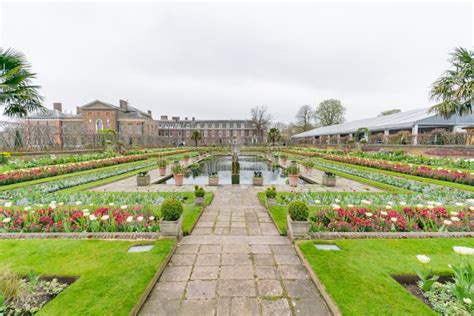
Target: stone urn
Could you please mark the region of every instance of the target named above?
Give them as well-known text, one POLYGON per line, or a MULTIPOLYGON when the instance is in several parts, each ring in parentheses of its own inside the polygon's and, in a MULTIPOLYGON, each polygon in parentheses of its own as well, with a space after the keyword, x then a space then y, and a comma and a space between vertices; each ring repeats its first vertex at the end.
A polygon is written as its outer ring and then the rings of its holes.
POLYGON ((149 174, 143 175, 139 175, 141 174, 137 175, 137 186, 149 186, 150 184, 150 176, 149 174))
POLYGON ((253 177, 253 185, 256 186, 263 186, 263 177, 253 177))
POLYGON ((310 226, 310 222, 308 221, 293 221, 289 215, 287 215, 287 220, 288 232, 291 239, 296 238, 307 237, 309 232, 310 226))
POLYGON ((182 236, 182 222, 183 216, 181 215, 179 219, 175 221, 168 221, 160 220, 160 232, 161 232, 163 236, 175 236, 177 237, 182 236))
POLYGON ((166 174, 166 172, 167 168, 165 167, 161 167, 160 166, 159 171, 160 176, 165 176, 166 174))
POLYGON ((173 177, 174 177, 175 185, 177 186, 181 186, 183 185, 184 175, 185 174, 174 174, 173 177))
POLYGON ((208 185, 211 186, 218 186, 219 184, 219 177, 217 176, 212 176, 208 177, 208 185))
POLYGON ((293 187, 297 187, 299 179, 299 175, 288 175, 289 183, 290 186, 293 187))
POLYGON ((322 183, 324 186, 331 187, 335 187, 336 185, 336 175, 332 174, 329 174, 329 175, 325 173, 322 177, 322 183))
POLYGON ((197 206, 205 206, 205 198, 203 197, 195 197, 194 204, 197 206))

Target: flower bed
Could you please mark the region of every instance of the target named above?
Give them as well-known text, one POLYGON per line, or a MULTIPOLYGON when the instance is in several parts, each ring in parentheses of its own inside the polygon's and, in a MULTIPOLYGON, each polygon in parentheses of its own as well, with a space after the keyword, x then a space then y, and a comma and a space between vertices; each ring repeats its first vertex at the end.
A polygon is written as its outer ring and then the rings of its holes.
POLYGON ((93 169, 137 161, 147 159, 148 155, 133 155, 129 156, 125 156, 82 162, 73 163, 61 165, 49 166, 26 169, 22 169, 5 172, 0 174, 0 185, 4 185, 33 180, 42 178, 55 176, 75 172, 93 169))
POLYGON ((78 207, 72 208, 59 208, 53 204, 46 208, 33 209, 27 208, 20 210, 4 209, 0 210, 0 232, 154 232, 159 230, 158 222, 155 214, 149 210, 145 210, 139 207, 133 208, 127 206, 115 207, 103 207, 92 210, 78 207))
POLYGON ((78 176, 55 180, 44 183, 22 187, 16 189, 8 190, 0 192, 0 198, 5 199, 20 204, 28 204, 32 200, 39 198, 45 194, 76 186, 87 183, 96 181, 118 175, 156 165, 156 161, 141 161, 127 165, 114 167, 111 169, 103 171, 99 171, 78 176))
POLYGON ((380 210, 365 208, 346 208, 324 209, 315 213, 311 218, 313 222, 313 230, 318 231, 345 232, 415 232, 419 231, 432 232, 444 231, 451 232, 468 232, 474 230, 474 211, 468 209, 459 212, 449 211, 442 207, 431 207, 427 208, 406 207, 399 211, 391 209, 380 210))
POLYGON ((347 163, 369 167, 378 169, 392 171, 417 176, 435 179, 470 185, 474 185, 474 176, 470 172, 458 170, 452 170, 439 167, 436 168, 423 165, 414 165, 402 163, 398 163, 381 160, 376 160, 364 158, 346 156, 332 155, 322 155, 323 158, 330 160, 347 163))

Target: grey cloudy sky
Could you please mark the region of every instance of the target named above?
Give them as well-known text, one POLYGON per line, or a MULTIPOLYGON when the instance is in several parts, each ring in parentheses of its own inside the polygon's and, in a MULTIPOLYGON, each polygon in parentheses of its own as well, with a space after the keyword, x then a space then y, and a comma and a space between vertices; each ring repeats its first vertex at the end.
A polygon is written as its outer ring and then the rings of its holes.
POLYGON ((130 103, 144 110, 151 109, 155 117, 162 114, 208 118, 247 118, 252 105, 266 104, 276 120, 288 122, 293 119, 298 107, 304 104, 315 105, 327 98, 339 98, 346 107, 348 120, 372 116, 390 108, 414 109, 428 106, 429 85, 448 67, 448 53, 456 46, 473 47, 473 3, 337 3, 263 4, 201 3, 36 3, 32 4, 7 2, 2 6, 0 42, 2 47, 13 47, 25 53, 37 75, 49 108, 53 102, 62 102, 66 109, 72 111, 77 106, 98 99, 117 104, 120 98, 128 99, 130 103))

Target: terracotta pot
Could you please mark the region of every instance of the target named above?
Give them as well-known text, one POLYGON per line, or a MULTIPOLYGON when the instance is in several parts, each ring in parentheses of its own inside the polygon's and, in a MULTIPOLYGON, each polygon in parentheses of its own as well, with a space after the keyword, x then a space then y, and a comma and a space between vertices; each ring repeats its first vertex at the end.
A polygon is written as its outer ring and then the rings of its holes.
POLYGON ((296 187, 298 185, 299 175, 290 175, 288 176, 289 180, 289 185, 292 187, 296 187))
POLYGON ((167 168, 165 167, 160 167, 159 170, 160 176, 165 176, 166 174, 166 172, 167 168))
POLYGON ((178 186, 182 186, 184 178, 184 174, 174 174, 173 177, 174 177, 175 185, 178 186))

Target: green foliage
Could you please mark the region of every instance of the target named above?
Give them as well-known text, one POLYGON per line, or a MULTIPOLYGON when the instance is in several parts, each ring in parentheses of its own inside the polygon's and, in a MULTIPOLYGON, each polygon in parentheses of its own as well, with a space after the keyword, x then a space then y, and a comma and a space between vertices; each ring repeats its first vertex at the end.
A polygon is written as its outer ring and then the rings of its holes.
POLYGON ((281 138, 281 134, 279 129, 277 128, 271 128, 268 132, 267 137, 268 141, 272 143, 272 145, 275 145, 281 138))
POLYGON ((171 168, 172 173, 175 174, 183 174, 185 170, 181 165, 182 164, 176 163, 174 163, 171 168))
POLYGON ((472 114, 472 109, 474 85, 474 69, 473 65, 474 61, 474 51, 459 47, 452 52, 450 61, 452 68, 444 73, 441 77, 434 82, 431 89, 430 94, 431 99, 439 103, 433 105, 430 109, 430 113, 435 113, 445 118, 449 118, 453 115, 457 114, 461 116, 465 115, 472 114))
POLYGON ((277 191, 275 186, 270 186, 272 187, 268 187, 265 191, 265 196, 268 198, 276 198, 277 192, 277 191))
POLYGON ((164 221, 177 221, 183 212, 183 207, 182 203, 178 200, 174 198, 169 198, 171 199, 166 199, 161 205, 161 215, 164 221))
POLYGON ((0 164, 7 164, 9 160, 9 159, 11 156, 11 154, 7 152, 1 152, 0 155, 0 164))
POLYGON ((454 273, 453 277, 454 281, 454 285, 453 292, 458 301, 462 303, 465 298, 467 298, 474 302, 474 274, 473 269, 470 263, 466 258, 459 264, 453 264, 450 266, 454 273))
POLYGON ((8 268, 4 267, 0 271, 0 293, 5 301, 15 300, 21 293, 21 279, 19 275, 8 268))
POLYGON ((191 141, 192 139, 195 143, 195 147, 197 147, 198 143, 202 138, 202 137, 201 133, 197 130, 194 130, 191 135, 191 141))
POLYGON ((288 155, 283 153, 284 154, 282 154, 279 156, 281 160, 286 161, 288 159, 288 155))
POLYGON ((4 107, 3 115, 10 116, 24 117, 29 113, 36 111, 46 111, 42 105, 43 97, 39 95, 38 90, 41 87, 32 84, 32 79, 36 79, 36 74, 30 71, 30 65, 23 54, 13 49, 6 49, 0 48, 0 106, 4 107))
POLYGON ((288 209, 288 213, 290 217, 293 221, 307 221, 308 219, 309 213, 309 209, 305 202, 299 201, 293 201, 289 204, 288 209))
POLYGON ((391 110, 383 111, 378 115, 381 116, 385 116, 394 114, 399 113, 402 111, 399 109, 393 109, 391 110))
POLYGON ((419 284, 420 288, 425 292, 430 290, 432 286, 439 278, 439 276, 434 276, 431 268, 424 268, 422 269, 415 269, 416 274, 417 274, 420 279, 419 284))
POLYGON ((307 168, 313 168, 315 164, 314 163, 313 161, 309 159, 305 159, 304 161, 303 159, 302 165, 307 168))
POLYGON ((194 193, 195 197, 204 197, 206 192, 205 191, 203 187, 196 185, 194 188, 194 193))
POLYGON ((300 171, 300 169, 297 164, 292 164, 285 169, 287 170, 285 170, 288 175, 299 175, 300 171))
POLYGON ((160 168, 164 168, 168 165, 168 161, 164 159, 160 159, 159 161, 158 159, 158 167, 160 168))
POLYGON ((345 113, 346 109, 342 105, 341 101, 334 99, 330 99, 324 101, 320 103, 315 112, 315 119, 319 122, 321 126, 327 126, 337 124, 344 122, 345 118, 345 113))

